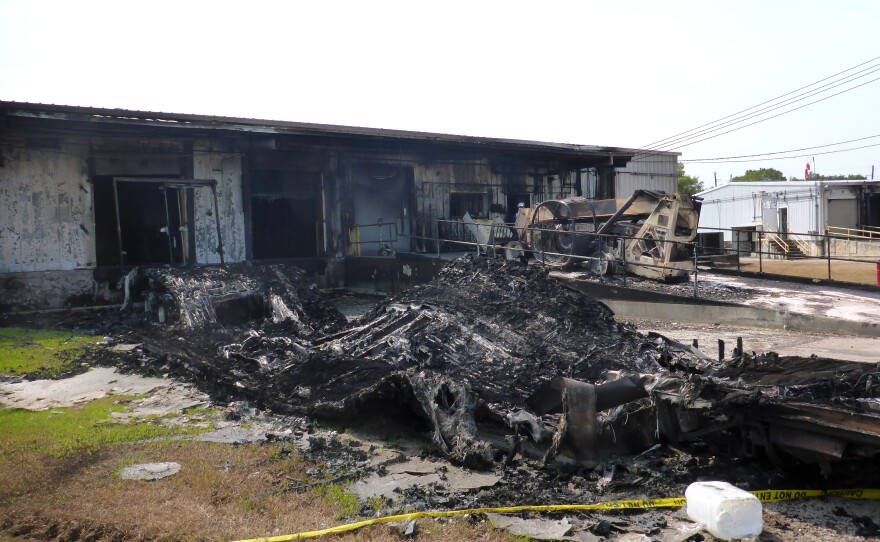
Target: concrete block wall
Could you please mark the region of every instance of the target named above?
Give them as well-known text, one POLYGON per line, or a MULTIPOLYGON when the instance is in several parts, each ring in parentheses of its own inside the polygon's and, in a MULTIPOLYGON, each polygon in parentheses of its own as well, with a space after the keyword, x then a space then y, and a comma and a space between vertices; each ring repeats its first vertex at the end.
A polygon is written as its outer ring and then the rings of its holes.
POLYGON ((112 289, 107 282, 94 280, 92 269, 74 269, 76 270, 11 273, 0 274, 0 313, 14 310, 21 311, 63 308, 121 303, 123 299, 123 291, 116 289, 112 289))
POLYGON ((867 240, 862 241, 841 239, 832 239, 831 244, 831 252, 834 257, 845 257, 850 258, 876 260, 880 259, 880 240, 871 241, 867 240))

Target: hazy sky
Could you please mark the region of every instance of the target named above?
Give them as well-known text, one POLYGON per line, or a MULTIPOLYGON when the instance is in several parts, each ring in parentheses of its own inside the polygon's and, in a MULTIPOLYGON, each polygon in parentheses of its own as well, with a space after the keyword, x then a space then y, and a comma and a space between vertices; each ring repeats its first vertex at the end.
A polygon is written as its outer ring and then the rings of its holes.
MULTIPOLYGON (((313 1, 305 2, 73 1, 0 0, 0 99, 20 101, 275 119, 637 148, 750 107, 880 56, 880 1, 859 1, 539 2, 313 1)), ((880 135, 880 85, 878 81, 777 118, 689 146, 677 147, 683 160, 777 152, 880 135)), ((879 137, 843 145, 794 153, 814 155, 818 173, 869 174, 874 163, 880 180, 880 146, 831 154, 817 153, 880 143, 879 137)), ((723 181, 748 169, 773 167, 802 178, 806 157, 757 162, 685 165, 709 187, 716 172, 723 181)), ((795 107, 880 76, 863 71, 861 79, 790 106, 795 107)), ((880 64, 880 59, 849 73, 880 64)))

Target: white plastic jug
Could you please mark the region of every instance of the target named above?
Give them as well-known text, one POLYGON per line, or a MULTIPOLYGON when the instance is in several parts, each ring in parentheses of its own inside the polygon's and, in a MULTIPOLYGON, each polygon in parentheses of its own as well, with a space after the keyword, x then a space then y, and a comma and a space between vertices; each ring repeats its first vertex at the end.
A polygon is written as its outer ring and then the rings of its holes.
POLYGON ((759 535, 763 529, 762 505, 757 497, 726 482, 713 481, 692 483, 686 490, 687 514, 692 520, 701 524, 714 536, 723 540, 759 535))

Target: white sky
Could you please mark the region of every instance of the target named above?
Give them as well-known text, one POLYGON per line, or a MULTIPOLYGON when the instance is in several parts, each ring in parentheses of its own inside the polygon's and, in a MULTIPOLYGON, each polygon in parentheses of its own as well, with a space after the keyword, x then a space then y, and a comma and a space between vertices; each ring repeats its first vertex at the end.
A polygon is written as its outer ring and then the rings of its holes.
MULTIPOLYGON (((701 1, 533 2, 308 1, 304 2, 72 1, 0 0, 0 99, 33 102, 274 119, 637 148, 768 100, 880 55, 880 1, 701 1)), ((778 118, 681 149, 683 159, 766 153, 880 135, 880 85, 879 81, 778 118)), ((715 171, 723 181, 748 169, 773 167, 802 178, 807 157, 750 163, 686 164, 686 170, 711 187, 715 171)), ((874 163, 880 180, 880 146, 855 151, 815 156, 817 173, 869 174, 874 163)), ((880 143, 880 137, 816 152, 880 143)), ((880 76, 880 72, 860 79, 859 84, 880 76)))

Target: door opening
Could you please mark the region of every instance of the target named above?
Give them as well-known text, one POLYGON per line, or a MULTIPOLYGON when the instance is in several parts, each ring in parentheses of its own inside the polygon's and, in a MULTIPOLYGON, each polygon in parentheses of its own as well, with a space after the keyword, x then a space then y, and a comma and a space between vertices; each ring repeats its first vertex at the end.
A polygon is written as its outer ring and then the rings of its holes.
POLYGON ((113 177, 102 176, 93 178, 96 231, 96 262, 99 266, 183 263, 186 255, 181 237, 181 224, 186 224, 186 191, 154 182, 117 182, 115 196, 113 177), (124 262, 120 260, 120 235, 122 244, 121 253, 124 262), (119 220, 117 223, 117 203, 119 220))
POLYGON ((352 232, 353 251, 355 255, 372 256, 378 255, 387 256, 395 252, 408 252, 411 248, 409 236, 411 232, 410 217, 412 213, 410 207, 414 190, 414 176, 412 168, 375 164, 364 164, 355 167, 353 171, 354 211, 354 228, 352 232))
POLYGON ((323 240, 323 211, 321 203, 321 172, 265 170, 256 170, 251 191, 251 214, 253 258, 259 260, 298 258, 319 256, 323 240))
POLYGON ((511 223, 515 222, 520 202, 527 208, 531 206, 530 201, 530 194, 525 191, 521 192, 512 192, 507 195, 505 220, 507 223, 511 223))
POLYGON ((787 207, 780 207, 778 210, 778 228, 780 237, 784 240, 787 240, 789 228, 788 227, 788 211, 787 207))

